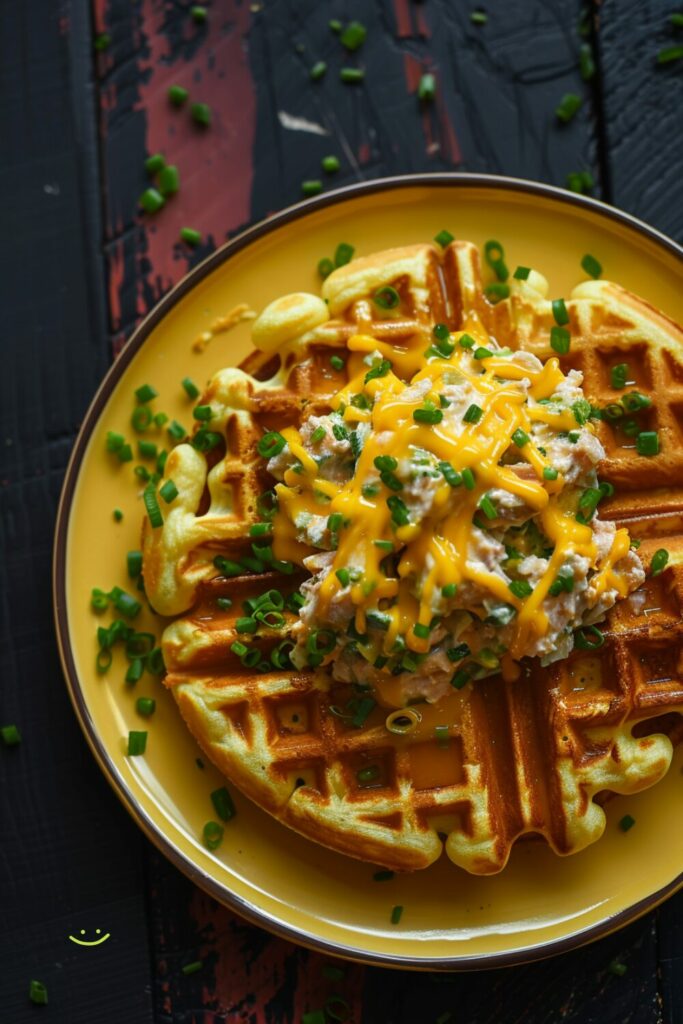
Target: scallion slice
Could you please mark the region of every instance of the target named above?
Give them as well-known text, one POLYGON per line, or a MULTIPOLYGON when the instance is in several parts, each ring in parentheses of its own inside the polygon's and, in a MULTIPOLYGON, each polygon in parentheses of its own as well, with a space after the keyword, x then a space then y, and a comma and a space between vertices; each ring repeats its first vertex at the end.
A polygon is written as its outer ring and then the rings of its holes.
POLYGON ((215 790, 210 794, 212 803, 217 814, 221 820, 227 822, 236 816, 236 809, 232 797, 227 788, 223 786, 215 790))
POLYGON ((155 487, 152 483, 145 488, 143 495, 143 499, 150 524, 155 529, 161 527, 164 521, 158 502, 155 487))
POLYGON ((127 756, 139 756, 145 753, 148 733, 145 731, 131 730, 128 735, 127 756))
POLYGON ((602 273, 602 266, 596 258, 590 254, 583 255, 581 262, 581 267, 589 276, 595 279, 599 278, 602 273))

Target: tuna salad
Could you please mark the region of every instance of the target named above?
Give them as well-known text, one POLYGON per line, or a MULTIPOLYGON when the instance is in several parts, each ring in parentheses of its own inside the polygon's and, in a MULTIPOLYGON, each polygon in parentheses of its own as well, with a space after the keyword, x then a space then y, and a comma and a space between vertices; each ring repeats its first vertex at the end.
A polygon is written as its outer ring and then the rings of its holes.
POLYGON ((543 665, 567 656, 575 644, 590 650, 604 641, 598 625, 608 609, 642 584, 644 573, 627 531, 599 518, 599 503, 613 492, 611 485, 598 479, 597 467, 604 454, 592 423, 593 410, 582 392, 582 375, 574 369, 565 375, 554 356, 544 364, 531 353, 504 349, 475 328, 464 334, 438 324, 420 370, 405 381, 393 368, 390 348, 364 338, 348 361, 349 383, 332 398, 329 411, 307 415, 299 427, 267 434, 261 450, 276 481, 277 509, 272 520, 275 557, 295 561, 311 573, 303 586, 291 660, 299 667, 329 664, 334 679, 371 689, 379 702, 399 707, 418 700, 432 701, 497 671, 514 680, 522 657, 540 658, 543 665))

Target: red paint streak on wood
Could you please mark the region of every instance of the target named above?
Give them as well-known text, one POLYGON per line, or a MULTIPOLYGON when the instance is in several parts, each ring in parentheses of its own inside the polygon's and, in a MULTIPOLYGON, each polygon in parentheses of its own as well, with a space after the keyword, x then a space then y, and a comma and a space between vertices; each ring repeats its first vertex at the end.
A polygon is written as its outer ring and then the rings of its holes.
POLYGON ((404 54, 404 69, 408 91, 412 93, 417 91, 423 71, 423 67, 422 63, 410 54, 404 54))
POLYGON ((300 1024, 303 1013, 323 1008, 325 1001, 337 993, 350 1005, 350 1022, 359 1022, 361 1018, 364 968, 308 951, 280 938, 272 937, 263 945, 263 934, 258 932, 258 941, 253 944, 256 953, 249 955, 250 938, 257 930, 197 889, 190 908, 198 933, 207 936, 206 945, 197 953, 200 960, 215 958, 214 984, 204 986, 204 1006, 217 1006, 217 1013, 229 1014, 244 1006, 251 995, 256 999, 250 1010, 250 1024, 268 1024, 265 1007, 272 1005, 282 990, 282 1016, 278 1016, 278 1024, 300 1024), (323 969, 328 964, 345 972, 342 980, 325 979, 323 969), (293 970, 295 975, 293 986, 289 980, 293 970), (291 999, 291 1015, 285 1008, 291 999))
MULTIPOLYGON (((425 102, 421 103, 421 121, 425 138, 425 150, 428 155, 440 155, 454 164, 459 164, 462 158, 460 148, 455 130, 448 116, 448 112, 442 97, 438 71, 430 66, 428 70, 435 76, 437 89, 436 100, 430 103, 425 102)), ((410 54, 404 54, 404 69, 407 88, 410 93, 417 94, 420 79, 427 69, 422 62, 410 54)))
POLYGON ((112 331, 117 331, 121 326, 121 312, 120 293, 125 277, 124 246, 122 240, 118 240, 111 247, 108 254, 108 286, 110 321, 110 327, 112 331))
POLYGON ((399 38, 411 37, 413 33, 411 11, 411 5, 409 0, 395 0, 394 4, 394 8, 397 24, 397 34, 399 38))
POLYGON ((251 155, 255 130, 255 94, 244 43, 251 17, 248 5, 236 5, 225 0, 211 4, 207 30, 198 28, 189 16, 184 30, 188 40, 200 30, 206 34, 191 61, 170 63, 169 42, 163 31, 166 5, 158 0, 144 0, 142 10, 139 83, 140 104, 147 114, 147 151, 164 153, 168 163, 179 166, 181 191, 167 202, 166 207, 152 219, 141 215, 146 231, 147 250, 143 259, 151 261, 153 280, 148 280, 156 297, 183 276, 187 269, 188 252, 177 240, 182 226, 191 226, 220 245, 228 235, 249 220, 252 177, 251 155), (212 110, 212 125, 206 129, 196 126, 190 116, 190 102, 207 102, 212 110), (181 109, 172 108, 167 99, 167 88, 174 83, 189 89, 190 101, 181 109))

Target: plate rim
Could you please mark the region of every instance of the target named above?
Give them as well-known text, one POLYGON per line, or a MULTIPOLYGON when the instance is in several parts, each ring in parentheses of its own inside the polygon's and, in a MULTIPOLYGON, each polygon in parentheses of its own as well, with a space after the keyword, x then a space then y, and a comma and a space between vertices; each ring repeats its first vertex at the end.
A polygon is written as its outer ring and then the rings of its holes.
POLYGON ((631 923, 659 905, 683 887, 683 871, 664 886, 616 914, 564 936, 531 946, 502 952, 434 957, 414 957, 388 952, 376 952, 313 935, 285 921, 230 890, 204 871, 164 833, 135 798, 98 734, 87 707, 70 644, 66 596, 66 551, 70 512, 79 477, 83 457, 100 414, 128 365, 159 322, 186 294, 215 269, 255 241, 290 222, 346 200, 378 192, 417 187, 485 188, 524 193, 578 207, 627 226, 683 261, 683 246, 643 221, 600 200, 548 184, 515 177, 479 173, 441 172, 432 174, 398 175, 353 183, 294 204, 239 232, 190 270, 154 306, 139 323, 101 381, 85 413, 66 467, 57 510, 52 559, 52 590, 55 628, 61 665, 72 706, 93 755, 114 792, 143 833, 172 864, 208 894, 251 923, 315 951, 368 964, 403 969, 457 972, 518 965, 539 961, 596 941, 631 923))

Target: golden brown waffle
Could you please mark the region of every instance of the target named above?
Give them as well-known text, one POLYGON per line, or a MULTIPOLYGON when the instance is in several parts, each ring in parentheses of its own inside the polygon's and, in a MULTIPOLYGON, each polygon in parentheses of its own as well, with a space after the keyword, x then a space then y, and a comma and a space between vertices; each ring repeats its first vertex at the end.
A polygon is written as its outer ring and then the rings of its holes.
MULTIPOLYGON (((331 369, 329 355, 359 332, 403 350, 404 365, 427 345, 434 322, 459 329, 473 312, 500 344, 528 348, 545 359, 553 319, 545 280, 533 271, 527 281, 515 281, 510 299, 493 306, 484 296, 478 253, 468 242, 455 242, 441 255, 431 246, 414 246, 355 261, 328 278, 322 291, 330 306, 311 296, 289 296, 275 304, 255 326, 256 351, 240 369, 217 373, 202 400, 215 408, 211 427, 227 440, 207 458, 185 443, 170 454, 165 473, 180 491, 161 529, 144 531, 144 575, 148 595, 157 611, 180 616, 163 635, 168 683, 189 726, 207 754, 240 789, 282 821, 327 846, 394 869, 424 868, 441 854, 443 834, 449 858, 472 873, 493 873, 504 867, 515 839, 529 833, 542 835, 558 854, 573 853, 600 837, 605 815, 594 797, 607 791, 631 793, 655 783, 669 767, 673 746, 667 735, 683 710, 683 685, 679 663, 683 571, 675 563, 608 614, 605 645, 597 652, 580 651, 545 670, 530 662, 515 684, 491 677, 422 710, 422 722, 409 736, 395 736, 383 727, 387 709, 375 708, 360 728, 337 713, 353 695, 349 687, 331 681, 327 670, 284 670, 265 665, 270 651, 287 634, 264 628, 258 640, 265 670, 246 669, 231 650, 242 601, 275 586, 284 592, 301 582, 297 576, 243 574, 233 579, 221 578, 212 561, 216 553, 234 561, 250 555, 249 525, 258 520, 256 497, 271 484, 255 447, 263 431, 299 422, 304 408, 327 412, 329 396, 345 384, 345 374, 331 369), (383 285, 392 285, 402 297, 398 317, 378 319, 370 296, 383 285), (434 726, 448 724, 448 741, 434 742, 434 726), (231 597, 233 608, 221 611, 216 598, 231 597)), ((680 554, 683 507, 683 457, 680 453, 678 403, 683 404, 683 332, 667 318, 614 284, 593 280, 578 286, 567 301, 573 345, 562 366, 583 369, 585 393, 600 407, 620 396, 610 385, 610 367, 628 359, 640 392, 656 399, 653 407, 638 413, 643 429, 659 429, 663 450, 654 457, 637 456, 631 440, 605 422, 598 427, 608 455, 600 474, 619 488, 603 508, 640 540, 644 565, 659 546, 680 554)))

